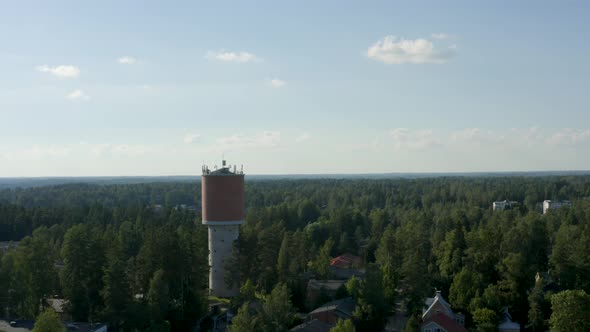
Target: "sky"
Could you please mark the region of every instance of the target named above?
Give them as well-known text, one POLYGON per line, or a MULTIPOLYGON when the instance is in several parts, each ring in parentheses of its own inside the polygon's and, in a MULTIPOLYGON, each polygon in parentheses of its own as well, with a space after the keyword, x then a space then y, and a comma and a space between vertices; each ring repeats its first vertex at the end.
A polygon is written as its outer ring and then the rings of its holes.
POLYGON ((203 164, 218 165, 223 157, 231 164, 244 165, 245 174, 272 174, 590 170, 590 3, 586 1, 154 1, 101 1, 0 1, 0 177, 73 176, 199 175, 203 164))

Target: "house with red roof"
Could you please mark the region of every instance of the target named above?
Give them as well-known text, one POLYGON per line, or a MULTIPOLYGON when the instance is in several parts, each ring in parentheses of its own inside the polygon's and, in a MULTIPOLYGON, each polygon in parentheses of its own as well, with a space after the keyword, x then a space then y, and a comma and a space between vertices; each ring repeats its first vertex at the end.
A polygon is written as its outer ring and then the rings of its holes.
POLYGON ((423 332, 468 332, 464 326, 465 316, 462 314, 453 312, 451 306, 442 296, 440 291, 437 291, 434 297, 425 300, 420 331, 423 332))
POLYGON ((345 253, 345 254, 339 256, 332 259, 331 258, 330 266, 337 268, 346 269, 350 269, 359 267, 361 264, 361 257, 353 255, 349 253, 345 253))

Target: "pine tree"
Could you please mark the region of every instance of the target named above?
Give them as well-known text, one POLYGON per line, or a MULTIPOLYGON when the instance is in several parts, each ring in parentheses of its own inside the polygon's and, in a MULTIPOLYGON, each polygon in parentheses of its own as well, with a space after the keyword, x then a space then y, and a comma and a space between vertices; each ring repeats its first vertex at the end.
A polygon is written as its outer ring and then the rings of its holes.
POLYGON ((396 291, 399 281, 399 271, 401 264, 400 254, 395 235, 395 231, 391 225, 386 227, 385 231, 381 237, 381 240, 375 254, 378 263, 381 269, 383 277, 383 288, 385 298, 388 303, 393 304, 395 300, 396 291))
POLYGON ((228 329, 231 332, 253 332, 257 331, 257 326, 255 318, 250 314, 249 307, 249 302, 245 302, 239 309, 236 315, 232 320, 232 322, 228 329))
POLYGON ((148 302, 150 307, 152 320, 155 322, 159 322, 163 321, 167 317, 170 298, 169 297, 169 289, 167 280, 165 278, 165 272, 161 269, 155 272, 151 281, 150 282, 150 286, 148 294, 148 302))
POLYGON ((126 319, 128 306, 131 300, 131 293, 126 272, 126 265, 123 259, 123 254, 117 241, 116 240, 111 249, 108 266, 105 269, 103 279, 104 287, 101 293, 105 306, 104 312, 111 325, 112 331, 118 331, 121 325, 126 319))
POLYGON ((551 298, 551 302, 552 312, 550 320, 551 330, 559 332, 564 332, 568 331, 575 332, 590 331, 590 296, 582 290, 568 290, 555 294, 551 298))
POLYGON ((531 328, 533 331, 544 331, 544 317, 543 308, 544 296, 542 286, 542 280, 540 280, 535 283, 535 286, 532 290, 528 297, 529 303, 528 319, 529 323, 527 327, 531 328))
POLYGON ((331 274, 330 267, 331 255, 330 255, 334 242, 330 237, 323 245, 320 250, 316 258, 312 264, 313 268, 317 275, 318 279, 328 279, 331 274))
POLYGON ((287 282, 289 274, 290 250, 290 236, 288 232, 285 232, 283 238, 279 252, 278 257, 277 267, 278 277, 280 282, 287 282))
POLYGON ((354 332, 356 331, 355 327, 353 323, 350 319, 343 320, 339 319, 337 322, 336 326, 332 327, 329 332, 354 332))
POLYGON ((32 332, 66 332, 66 329, 63 324, 58 314, 50 308, 49 308, 38 315, 32 332))
POLYGON ((295 313, 290 298, 289 290, 286 284, 282 283, 278 283, 269 295, 265 298, 260 315, 262 330, 266 332, 276 332, 287 331, 295 317, 295 313))

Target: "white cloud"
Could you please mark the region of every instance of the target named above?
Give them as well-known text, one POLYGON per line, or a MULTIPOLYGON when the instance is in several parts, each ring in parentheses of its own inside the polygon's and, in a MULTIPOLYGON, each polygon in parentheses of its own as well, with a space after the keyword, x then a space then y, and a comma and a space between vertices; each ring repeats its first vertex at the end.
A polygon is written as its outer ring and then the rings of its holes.
POLYGON ((104 155, 111 147, 111 144, 103 143, 87 144, 89 143, 84 143, 80 144, 82 145, 85 151, 89 152, 92 157, 100 157, 104 155))
POLYGON ((67 99, 74 100, 89 100, 90 98, 90 96, 88 95, 83 91, 79 89, 73 91, 66 96, 67 99))
POLYGON ((279 88, 283 87, 286 83, 286 82, 277 78, 275 78, 270 80, 270 85, 274 88, 279 88))
POLYGON ((544 137, 547 135, 534 126, 530 128, 492 129, 476 128, 466 128, 453 131, 449 134, 448 144, 460 148, 495 148, 503 150, 517 148, 530 148, 535 145, 543 144, 544 137))
POLYGON ((154 148, 150 146, 142 145, 136 145, 121 144, 117 145, 113 145, 110 150, 114 155, 133 157, 141 156, 149 153, 156 152, 154 148))
POLYGON ((367 56, 372 59, 388 64, 423 64, 427 63, 440 64, 447 62, 454 54, 453 50, 449 48, 443 49, 437 49, 433 43, 426 39, 419 38, 414 40, 408 39, 402 39, 392 36, 386 36, 367 49, 367 56))
POLYGON ((443 40, 451 38, 452 37, 448 34, 444 33, 433 33, 432 35, 431 33, 431 38, 441 40, 443 40))
POLYGON ((414 129, 414 130, 406 128, 395 128, 389 132, 389 137, 392 139, 394 148, 396 150, 422 150, 434 147, 439 144, 435 138, 431 129, 414 129))
POLYGON ((308 133, 307 132, 303 133, 297 137, 295 139, 296 142, 303 142, 308 140, 311 139, 312 136, 308 133))
POLYGON ((550 135, 545 141, 548 145, 558 145, 562 146, 567 145, 578 145, 590 142, 590 129, 580 129, 564 128, 550 135))
POLYGON ((570 128, 552 129, 543 129, 536 127, 528 128, 494 129, 471 128, 467 128, 454 131, 450 133, 448 143, 460 147, 469 147, 478 146, 495 147, 503 149, 520 148, 528 149, 535 148, 544 148, 562 146, 575 146, 590 143, 590 129, 574 129, 570 128))
POLYGON ((187 133, 184 138, 184 143, 187 144, 191 144, 193 143, 201 137, 201 135, 197 133, 187 133))
POLYGON ((137 59, 135 57, 129 56, 123 56, 117 59, 117 60, 119 64, 125 64, 132 65, 137 63, 137 59))
POLYGON ((108 156, 111 157, 136 157, 151 154, 162 154, 163 151, 159 145, 128 144, 124 143, 113 144, 109 143, 87 143, 84 142, 71 146, 81 153, 89 154, 92 157, 100 158, 108 156))
POLYGON ((450 137, 450 143, 467 144, 478 144, 490 142, 496 142, 501 141, 505 139, 505 135, 498 131, 487 130, 479 128, 465 128, 451 132, 450 137))
POLYGON ((247 136, 241 135, 236 134, 231 136, 223 137, 217 140, 216 147, 225 150, 232 149, 255 148, 271 148, 276 147, 280 144, 281 138, 281 133, 277 131, 265 131, 263 132, 257 133, 251 136, 247 136))
POLYGON ((68 156, 72 151, 70 146, 42 145, 33 145, 33 146, 12 151, 8 151, 3 154, 6 159, 20 161, 34 160, 38 160, 48 158, 62 158, 68 156))
POLYGON ((225 51, 213 52, 208 52, 206 57, 211 60, 221 61, 222 62, 226 62, 245 63, 254 61, 259 59, 253 54, 248 52, 231 52, 225 51))
POLYGON ((63 65, 52 67, 45 65, 40 65, 36 69, 41 72, 49 73, 60 78, 74 78, 78 77, 80 73, 80 69, 78 67, 70 65, 63 65))
POLYGON ((537 127, 531 127, 529 128, 512 128, 507 136, 511 143, 517 142, 529 146, 541 143, 543 142, 545 134, 544 131, 537 127))

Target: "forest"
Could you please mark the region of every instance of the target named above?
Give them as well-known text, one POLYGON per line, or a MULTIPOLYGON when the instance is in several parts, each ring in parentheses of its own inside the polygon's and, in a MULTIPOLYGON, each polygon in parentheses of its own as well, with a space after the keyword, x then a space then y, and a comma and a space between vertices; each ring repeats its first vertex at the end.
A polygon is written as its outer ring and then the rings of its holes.
MULTIPOLYGON (((381 331, 399 302, 408 317, 406 331, 418 331, 424 300, 439 290, 457 312, 465 314, 465 326, 472 331, 494 331, 504 308, 508 308, 514 320, 526 331, 582 331, 590 329, 590 176, 510 176, 502 177, 440 177, 413 179, 297 179, 251 180, 246 177, 246 216, 227 275, 241 291, 229 304, 235 315, 231 331, 286 331, 302 321, 297 314, 310 312, 317 304, 305 300, 308 279, 331 279, 330 259, 347 252, 362 257, 364 277, 350 279, 338 296, 355 298, 356 307, 352 321, 337 325, 333 331, 381 331), (573 205, 542 214, 539 203, 547 199, 572 201, 573 205), (492 201, 511 200, 521 203, 508 211, 492 211, 492 201)), ((34 319, 43 313, 48 299, 61 298, 66 300, 65 316, 76 322, 108 322, 110 331, 186 331, 210 329, 208 290, 207 229, 200 222, 200 185, 199 181, 122 184, 69 184, 0 190, 0 242, 19 244, 0 251, 0 316, 5 318, 34 319)))

